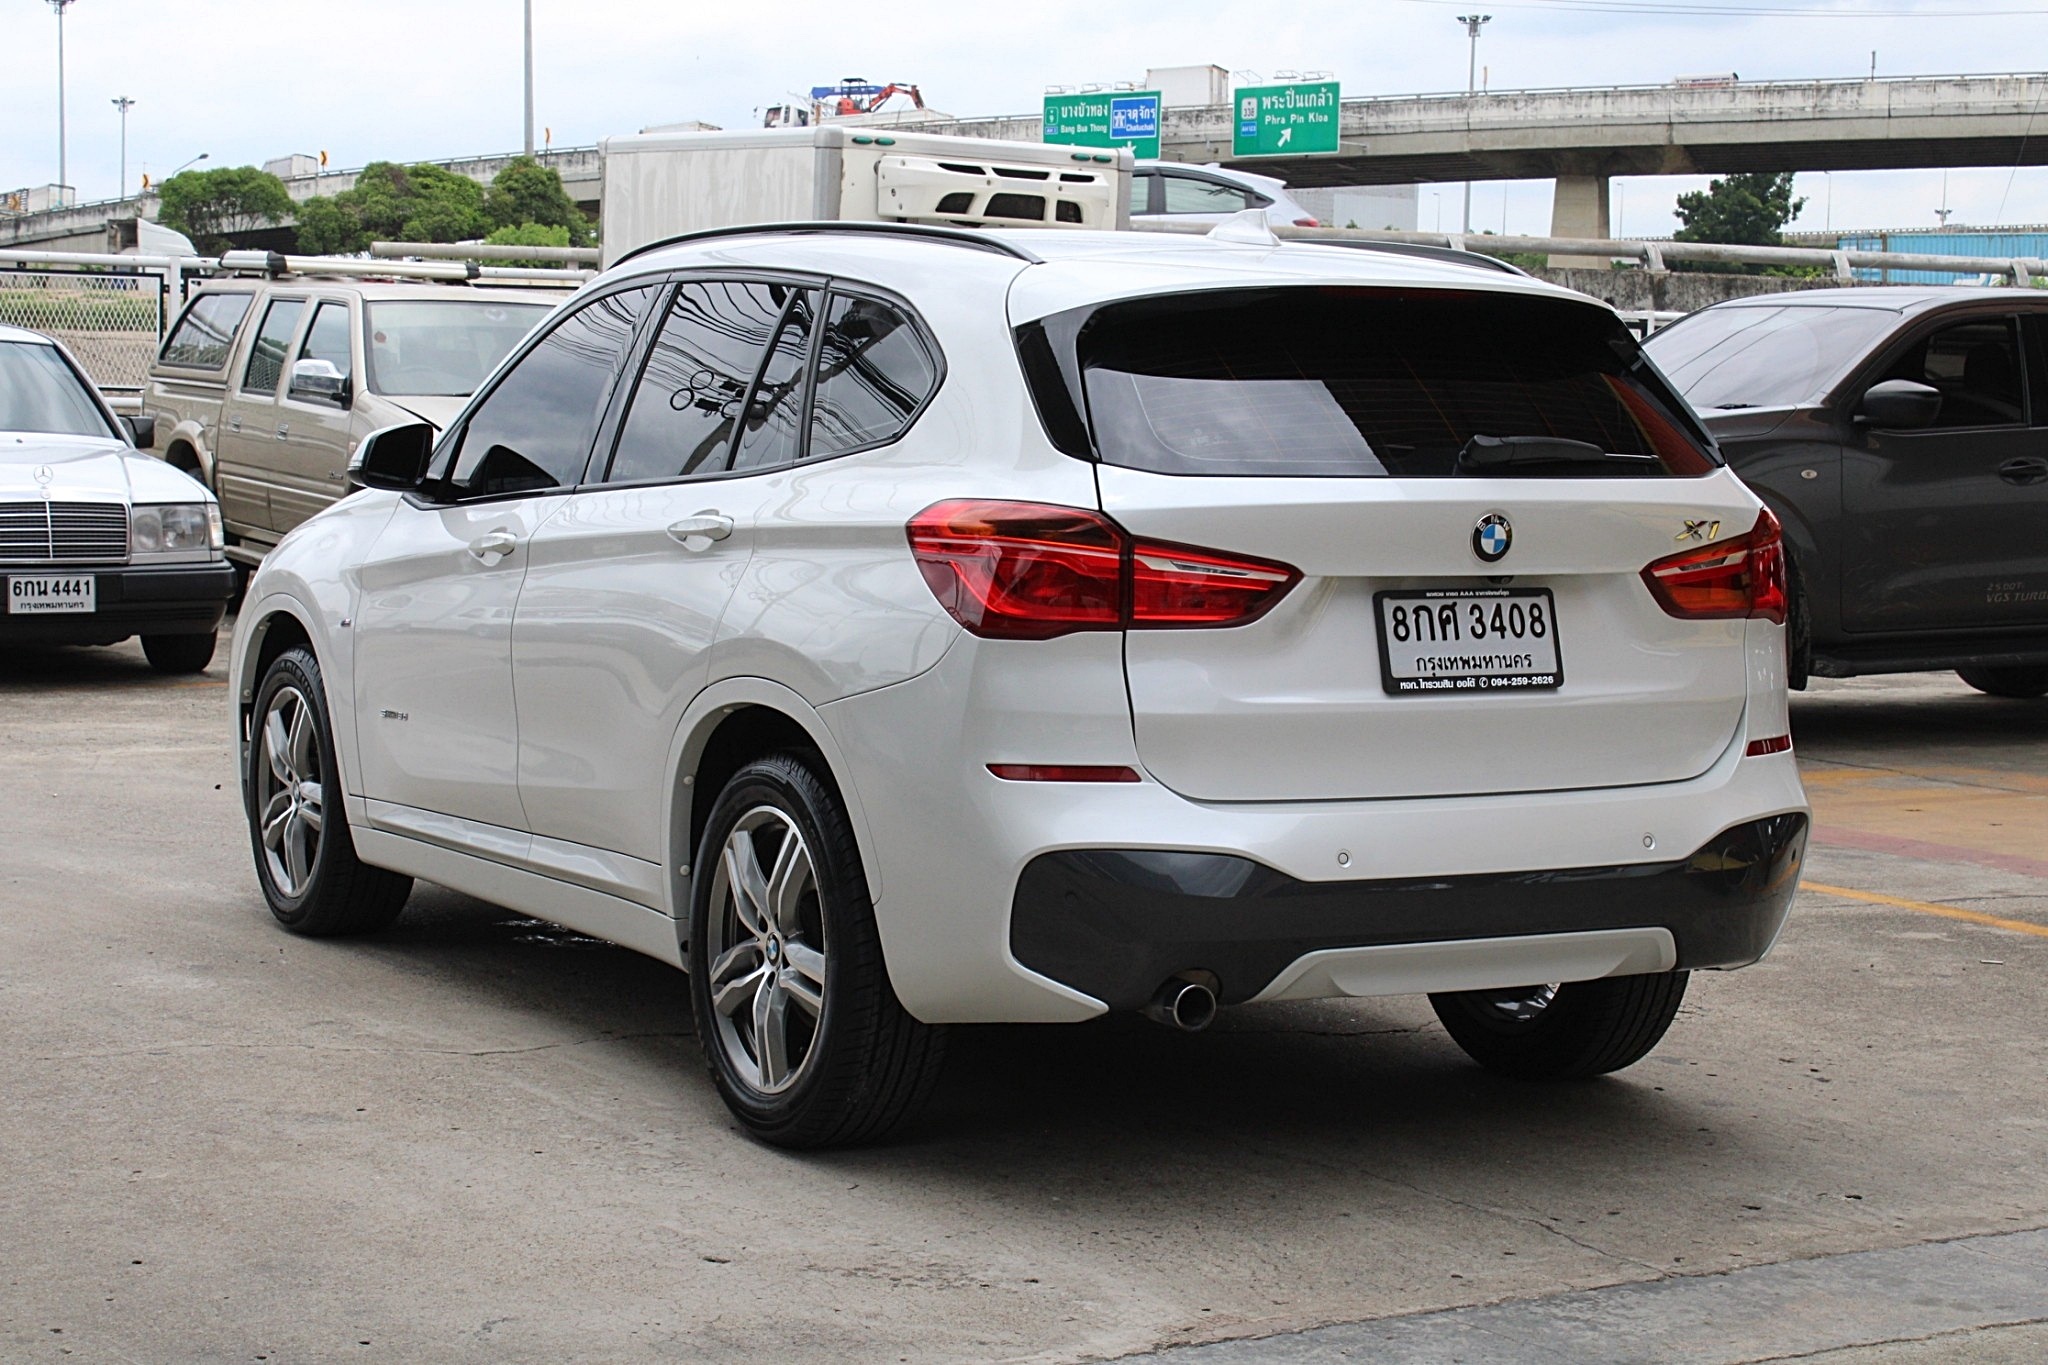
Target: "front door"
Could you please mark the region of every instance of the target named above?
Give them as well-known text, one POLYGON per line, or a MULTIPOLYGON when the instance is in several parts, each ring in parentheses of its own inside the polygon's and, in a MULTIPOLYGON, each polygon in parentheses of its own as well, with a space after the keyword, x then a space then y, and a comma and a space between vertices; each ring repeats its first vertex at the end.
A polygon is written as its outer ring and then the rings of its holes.
POLYGON ((776 281, 689 279, 672 295, 635 386, 601 481, 575 495, 537 534, 513 632, 515 688, 520 717, 520 789, 533 834, 660 864, 666 837, 662 796, 683 711, 706 683, 709 652, 721 615, 747 563, 766 479, 756 477, 796 459, 819 290, 776 281))
POLYGON ((352 428, 351 403, 355 371, 349 302, 339 298, 319 300, 302 339, 293 353, 293 365, 306 360, 327 361, 342 377, 345 386, 341 399, 293 386, 290 368, 286 373, 277 410, 278 443, 270 495, 272 526, 280 536, 348 492, 346 473, 352 428))
MULTIPOLYGON (((357 617, 356 690, 365 797, 470 823, 446 826, 445 838, 480 853, 518 855, 527 825, 517 782, 518 730, 510 664, 514 608, 532 556, 534 537, 579 483, 651 286, 600 296, 563 318, 527 348, 443 441, 426 487, 400 505, 361 571, 362 592, 357 617)), ((386 821, 417 832, 415 816, 386 821)))
MULTIPOLYGON (((1931 385, 1943 395, 1934 425, 1916 430, 1860 429, 1843 451, 1843 620, 1849 631, 1903 633, 2025 624, 2048 619, 2048 602, 2028 603, 2009 586, 2016 580, 2042 586, 2040 563, 2048 476, 2033 486, 2012 482, 2012 474, 2048 457, 2048 430, 2033 424, 2048 415, 2031 409, 2018 319, 1990 315, 1946 325, 1915 341, 1871 380, 1902 378, 1931 385)), ((2039 410, 2045 400, 2035 393, 2031 406, 2039 410)))

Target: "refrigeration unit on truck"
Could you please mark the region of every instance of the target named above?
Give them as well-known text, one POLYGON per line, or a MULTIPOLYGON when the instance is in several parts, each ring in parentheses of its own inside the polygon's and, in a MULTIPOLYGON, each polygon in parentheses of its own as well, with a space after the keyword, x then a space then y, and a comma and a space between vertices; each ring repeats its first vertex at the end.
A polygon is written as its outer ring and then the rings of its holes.
POLYGON ((1128 149, 1114 150, 921 133, 877 125, 833 125, 730 132, 659 132, 609 138, 603 142, 602 243, 604 265, 647 243, 692 231, 757 223, 842 220, 1013 227, 1127 228, 1132 156, 1128 149))

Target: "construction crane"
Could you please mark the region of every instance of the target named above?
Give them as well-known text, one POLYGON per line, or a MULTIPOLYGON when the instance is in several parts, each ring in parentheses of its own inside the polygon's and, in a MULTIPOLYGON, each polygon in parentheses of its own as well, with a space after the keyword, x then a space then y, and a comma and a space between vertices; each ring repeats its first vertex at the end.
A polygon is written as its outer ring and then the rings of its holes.
POLYGON ((922 110, 925 106, 918 85, 906 83, 873 84, 863 77, 849 76, 834 85, 811 87, 808 109, 793 102, 771 106, 765 110, 764 127, 803 126, 828 120, 878 113, 891 98, 907 95, 915 109, 922 110))

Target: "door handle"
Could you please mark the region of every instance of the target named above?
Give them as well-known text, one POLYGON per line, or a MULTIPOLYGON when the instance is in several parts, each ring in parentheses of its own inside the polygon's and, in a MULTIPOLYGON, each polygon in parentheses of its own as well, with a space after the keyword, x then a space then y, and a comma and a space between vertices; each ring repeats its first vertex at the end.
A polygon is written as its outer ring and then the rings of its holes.
POLYGON ((470 543, 468 549, 470 554, 488 565, 492 565, 515 550, 518 543, 517 538, 508 531, 498 530, 489 533, 470 543))
POLYGON ((277 426, 275 434, 277 439, 287 439, 289 430, 288 424, 281 423, 277 426))
POLYGON ((2028 485, 2048 480, 2048 459, 2036 457, 2025 457, 2007 461, 1999 467, 1999 476, 2006 482, 2018 485, 2028 485))
POLYGON ((734 520, 711 509, 693 516, 679 520, 666 527, 668 535, 689 550, 699 552, 706 550, 715 542, 726 539, 734 528, 734 520))
POLYGON ((228 426, 230 430, 237 433, 241 431, 242 427, 242 418, 238 415, 233 415, 228 420, 228 426))

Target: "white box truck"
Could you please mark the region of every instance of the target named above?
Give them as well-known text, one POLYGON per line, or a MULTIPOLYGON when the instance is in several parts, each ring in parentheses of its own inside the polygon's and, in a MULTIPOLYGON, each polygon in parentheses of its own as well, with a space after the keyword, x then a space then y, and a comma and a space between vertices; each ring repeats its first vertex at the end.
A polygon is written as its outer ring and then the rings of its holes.
POLYGON ((882 125, 828 124, 818 126, 731 132, 660 132, 608 138, 600 144, 604 167, 601 200, 603 265, 650 242, 697 230, 773 222, 878 221, 978 226, 1127 229, 1131 152, 924 133, 882 125))

